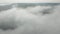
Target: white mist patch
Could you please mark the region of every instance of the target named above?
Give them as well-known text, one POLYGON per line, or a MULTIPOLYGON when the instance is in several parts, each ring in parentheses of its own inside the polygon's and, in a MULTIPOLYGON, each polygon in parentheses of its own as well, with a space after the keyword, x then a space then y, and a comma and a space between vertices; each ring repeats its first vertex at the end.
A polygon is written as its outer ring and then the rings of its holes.
MULTIPOLYGON (((59 14, 60 12, 59 13, 60 10, 58 10, 59 8, 60 7, 55 7, 53 11, 55 12, 49 15, 43 15, 45 16, 40 15, 38 16, 32 13, 37 13, 38 15, 39 11, 41 11, 51 9, 51 7, 42 7, 38 6, 34 7, 29 7, 25 9, 21 8, 13 8, 9 10, 1 12, 0 13, 0 17, 1 21, 0 19, 0 25, 1 27, 0 28, 3 29, 4 27, 7 28, 8 28, 8 30, 4 31, 5 30, 0 30, 0 34, 59 34, 60 32, 59 33, 60 29, 60 26, 59 28, 60 22, 59 24, 60 20, 59 22, 60 18, 59 14), (15 27, 17 28, 13 30, 9 30, 9 28, 13 28, 11 27, 15 28, 15 27), (3 26, 3 25, 4 25, 5 26, 3 26)), ((42 11, 41 13, 43 13, 42 11)))
POLYGON ((15 28, 15 25, 18 24, 14 22, 15 19, 13 11, 17 9, 11 9, 9 10, 8 10, 0 12, 0 28, 2 29, 6 28, 4 29, 8 28, 7 29, 11 28, 15 28))
POLYGON ((41 15, 45 13, 46 14, 51 13, 53 12, 49 10, 52 10, 52 6, 36 6, 34 7, 29 7, 27 8, 27 12, 29 12, 36 15, 41 15))

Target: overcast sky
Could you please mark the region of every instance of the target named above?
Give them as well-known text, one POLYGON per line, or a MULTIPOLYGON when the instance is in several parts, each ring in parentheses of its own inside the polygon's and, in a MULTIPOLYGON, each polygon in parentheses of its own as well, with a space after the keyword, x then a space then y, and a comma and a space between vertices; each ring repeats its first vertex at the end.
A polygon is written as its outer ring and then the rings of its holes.
POLYGON ((0 0, 0 3, 36 3, 34 2, 40 3, 44 3, 42 2, 46 3, 44 2, 52 3, 50 2, 55 3, 60 3, 60 0, 0 0))

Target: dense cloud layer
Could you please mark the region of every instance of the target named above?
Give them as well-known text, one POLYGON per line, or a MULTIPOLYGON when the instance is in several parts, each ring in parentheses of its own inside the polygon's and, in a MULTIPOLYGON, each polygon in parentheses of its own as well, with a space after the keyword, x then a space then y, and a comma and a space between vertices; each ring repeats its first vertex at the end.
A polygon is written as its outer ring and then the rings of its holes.
POLYGON ((60 11, 59 13, 60 9, 60 5, 56 6, 37 6, 24 8, 19 8, 15 7, 11 9, 0 12, 0 34, 59 34, 60 32, 59 33, 60 29, 60 25, 59 27, 60 23, 59 24, 60 20, 59 22, 60 18, 60 15, 59 17, 60 11))

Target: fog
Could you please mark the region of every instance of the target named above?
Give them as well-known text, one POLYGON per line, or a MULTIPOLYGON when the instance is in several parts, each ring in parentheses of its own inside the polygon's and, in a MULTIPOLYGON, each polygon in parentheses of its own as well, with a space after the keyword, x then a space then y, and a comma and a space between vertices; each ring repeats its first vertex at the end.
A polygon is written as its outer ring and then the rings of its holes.
MULTIPOLYGON (((14 5, 7 5, 11 7, 10 8, 11 9, 3 9, 2 10, 0 13, 0 34, 59 34, 60 32, 60 15, 59 17, 60 13, 60 5, 56 5, 52 6, 48 5, 50 6, 42 6, 38 5, 29 7, 29 6, 25 8, 21 7, 17 7, 14 3, 14 5)), ((9 8, 10 7, 8 7, 6 6, 8 8, 9 8)), ((4 8, 4 7, 3 6, 3 8, 4 8)))

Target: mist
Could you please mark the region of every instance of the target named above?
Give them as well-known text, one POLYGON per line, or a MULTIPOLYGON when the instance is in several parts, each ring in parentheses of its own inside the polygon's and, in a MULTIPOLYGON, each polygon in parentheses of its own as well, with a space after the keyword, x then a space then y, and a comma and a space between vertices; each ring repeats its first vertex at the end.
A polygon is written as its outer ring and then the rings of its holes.
MULTIPOLYGON (((60 11, 60 5, 50 6, 43 6, 37 5, 39 6, 33 6, 29 7, 29 6, 25 8, 19 7, 19 8, 15 6, 16 7, 12 7, 12 4, 11 7, 9 4, 8 6, 10 6, 10 7, 10 9, 4 9, 0 12, 0 34, 59 34, 60 32, 59 33, 60 29, 60 22, 59 24, 60 20, 60 15, 59 17, 60 11)), ((7 7, 7 8, 9 7, 5 6, 7 7)))

